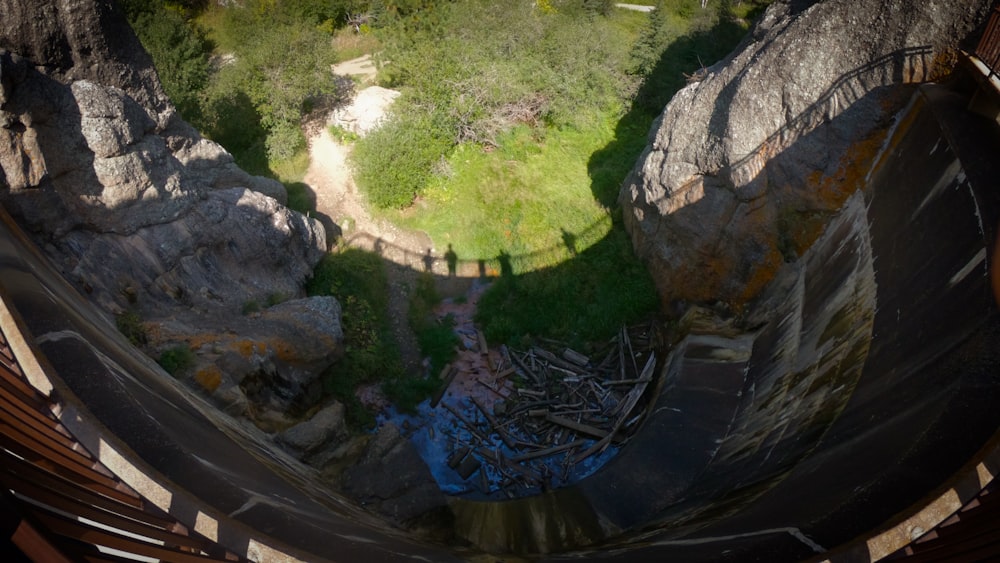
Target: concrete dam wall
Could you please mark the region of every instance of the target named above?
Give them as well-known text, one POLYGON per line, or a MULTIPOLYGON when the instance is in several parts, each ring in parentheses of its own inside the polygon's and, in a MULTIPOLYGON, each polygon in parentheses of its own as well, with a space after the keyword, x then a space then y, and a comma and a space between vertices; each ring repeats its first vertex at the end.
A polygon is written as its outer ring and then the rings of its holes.
POLYGON ((305 560, 441 560, 469 558, 482 551, 540 555, 553 559, 791 561, 820 555, 884 525, 945 483, 995 435, 1000 421, 1000 316, 997 312, 1000 205, 995 159, 1000 143, 1000 127, 994 119, 969 111, 969 87, 922 86, 899 117, 869 173, 865 190, 853 194, 806 254, 783 267, 762 295, 736 320, 715 317, 711 311, 689 320, 687 336, 673 347, 642 430, 610 464, 576 485, 538 496, 506 502, 453 501, 455 540, 446 544, 423 544, 389 527, 324 487, 315 475, 268 446, 265 438, 231 421, 162 373, 124 341, 115 328, 67 285, 10 221, 0 235, 0 294, 52 379, 62 418, 95 452, 117 452, 166 496, 164 510, 207 525, 219 542, 260 560, 274 560, 280 551, 305 560))
POLYGON ((469 539, 495 550, 517 544, 529 551, 573 548, 565 543, 599 528, 609 545, 587 557, 705 560, 797 560, 814 556, 874 528, 916 501, 962 466, 997 429, 998 318, 992 278, 1000 203, 991 156, 999 146, 997 123, 967 111, 969 97, 941 85, 922 86, 900 117, 870 171, 866 190, 853 194, 809 251, 798 261, 785 267, 736 327, 721 320, 694 323, 688 336, 674 348, 665 368, 659 394, 639 435, 605 468, 570 491, 557 492, 573 510, 561 511, 559 503, 530 499, 505 506, 458 504, 469 539))

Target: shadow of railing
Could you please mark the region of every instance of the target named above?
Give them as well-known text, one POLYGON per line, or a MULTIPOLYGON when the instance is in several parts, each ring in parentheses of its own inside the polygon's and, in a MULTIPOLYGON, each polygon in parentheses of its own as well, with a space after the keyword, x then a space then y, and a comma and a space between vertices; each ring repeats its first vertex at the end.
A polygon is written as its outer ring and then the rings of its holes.
POLYGON ((366 232, 355 232, 342 238, 343 244, 378 254, 385 260, 418 271, 428 272, 441 276, 468 278, 481 278, 524 273, 558 264, 571 259, 584 250, 600 241, 612 228, 612 217, 606 217, 594 222, 583 230, 573 233, 563 229, 561 233, 562 243, 525 253, 511 254, 502 249, 496 256, 469 258, 460 258, 458 250, 449 245, 445 252, 436 252, 432 247, 422 250, 403 247, 366 232))
POLYGON ((877 87, 927 81, 930 75, 933 50, 930 46, 917 46, 898 50, 880 57, 841 76, 813 103, 786 124, 770 135, 742 158, 729 164, 728 175, 734 187, 742 187, 754 180, 769 160, 823 123, 827 123, 877 87))

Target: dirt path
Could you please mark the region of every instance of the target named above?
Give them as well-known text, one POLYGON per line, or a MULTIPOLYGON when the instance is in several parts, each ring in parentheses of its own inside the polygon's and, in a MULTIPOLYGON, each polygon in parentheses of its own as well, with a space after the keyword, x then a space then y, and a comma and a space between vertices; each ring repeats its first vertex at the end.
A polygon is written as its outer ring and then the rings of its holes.
MULTIPOLYGON (((336 143, 325 126, 309 140, 311 163, 304 180, 315 194, 317 213, 328 228, 334 225, 339 228, 344 241, 351 246, 379 253, 386 259, 389 288, 389 314, 393 334, 397 341, 406 369, 411 372, 419 369, 421 360, 418 343, 407 321, 410 291, 415 285, 417 272, 426 269, 428 252, 433 256, 432 241, 425 233, 405 230, 383 220, 375 218, 368 212, 353 180, 348 163, 349 147, 336 143)), ((430 262, 433 269, 440 269, 435 260, 430 262)))
MULTIPOLYGON (((393 334, 398 344, 405 367, 413 374, 420 369, 422 360, 417 340, 408 323, 410 294, 419 272, 430 271, 437 276, 439 290, 448 294, 464 292, 470 282, 449 277, 447 264, 442 251, 433 248, 433 242, 425 232, 404 229, 370 214, 353 178, 349 164, 350 146, 338 143, 324 125, 309 133, 310 166, 303 180, 312 190, 315 197, 317 215, 327 228, 331 245, 335 236, 341 236, 344 243, 350 246, 378 253, 384 258, 389 285, 389 315, 393 334)), ((367 88, 352 100, 351 114, 355 124, 365 127, 374 126, 385 110, 377 97, 392 93, 381 89, 367 88), (380 90, 373 96, 368 94, 380 90)), ((361 83, 373 83, 376 69, 368 55, 336 65, 333 70, 337 75, 360 77, 361 83)))

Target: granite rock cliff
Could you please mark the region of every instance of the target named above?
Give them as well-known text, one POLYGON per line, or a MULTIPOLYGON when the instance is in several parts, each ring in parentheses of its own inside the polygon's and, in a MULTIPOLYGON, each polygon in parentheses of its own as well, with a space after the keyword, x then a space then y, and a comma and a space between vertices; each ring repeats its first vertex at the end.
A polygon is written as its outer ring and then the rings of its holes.
POLYGON ((651 131, 649 144, 624 184, 619 198, 636 251, 651 269, 664 304, 718 300, 740 306, 758 294, 784 262, 796 260, 820 234, 825 223, 859 187, 892 124, 893 117, 909 98, 915 84, 940 79, 953 69, 962 42, 992 4, 984 0, 957 3, 941 0, 914 3, 901 0, 823 1, 785 0, 771 5, 744 42, 726 59, 709 68, 673 98, 651 131))
POLYGON ((153 66, 115 3, 104 0, 60 0, 38 3, 4 0, 0 2, 0 202, 28 231, 74 284, 111 316, 130 310, 139 317, 149 336, 148 352, 153 354, 182 342, 196 352, 195 381, 231 408, 248 405, 243 381, 265 381, 275 389, 253 389, 261 407, 279 410, 315 401, 319 374, 339 357, 342 347, 339 304, 332 299, 306 299, 301 286, 327 248, 322 224, 284 207, 286 193, 280 182, 244 173, 221 146, 202 137, 180 117, 163 92, 153 66), (244 316, 248 303, 264 303, 287 302, 255 315, 244 316))

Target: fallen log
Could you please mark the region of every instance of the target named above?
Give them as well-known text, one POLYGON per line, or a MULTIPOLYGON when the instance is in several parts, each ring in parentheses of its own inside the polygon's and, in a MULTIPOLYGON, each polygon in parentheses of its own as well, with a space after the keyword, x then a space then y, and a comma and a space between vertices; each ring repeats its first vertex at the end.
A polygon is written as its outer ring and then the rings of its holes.
POLYGON ((449 456, 447 460, 447 464, 451 469, 456 469, 460 464, 468 455, 471 451, 471 447, 462 447, 453 451, 449 456))
POLYGON ((592 426, 576 422, 566 418, 552 414, 548 414, 545 418, 547 421, 570 429, 582 434, 584 434, 598 438, 604 438, 608 436, 608 432, 592 426))
POLYGON ((445 365, 438 377, 442 380, 442 384, 432 397, 430 404, 431 408, 436 408, 442 398, 455 377, 458 373, 458 370, 454 368, 451 363, 445 365))
POLYGON ((545 457, 568 450, 579 447, 585 444, 588 441, 584 439, 579 439, 574 441, 548 448, 511 457, 509 461, 516 462, 521 462, 543 457, 545 457))
POLYGON ((619 406, 623 406, 614 426, 609 434, 594 444, 589 448, 574 459, 574 463, 578 463, 593 454, 599 451, 603 452, 610 443, 612 437, 618 433, 622 426, 648 385, 656 365, 654 353, 650 353, 650 355, 639 379, 644 381, 631 390, 623 402, 619 403, 619 406))
POLYGON ((486 339, 484 334, 482 330, 476 329, 476 331, 479 347, 480 354, 484 355, 488 355, 489 351, 486 339))
POLYGON ((523 373, 526 377, 530 377, 535 383, 540 385, 541 381, 535 373, 533 369, 530 369, 526 363, 520 358, 518 358, 516 353, 511 353, 510 357, 513 361, 513 363, 520 367, 523 373))
POLYGON ((480 470, 482 464, 474 455, 467 455, 461 462, 456 469, 457 473, 461 476, 463 480, 467 480, 475 471, 480 470))
POLYGON ((562 357, 580 367, 586 367, 590 362, 590 358, 569 348, 565 348, 562 354, 562 357))
POLYGON ((579 367, 558 357, 554 354, 538 347, 532 347, 531 351, 536 356, 546 361, 551 365, 570 371, 575 375, 579 375, 579 367))
POLYGON ((473 402, 482 413, 492 427, 493 431, 497 433, 507 447, 512 449, 516 447, 513 439, 482 402, 477 397, 472 397, 473 402))
POLYGON ((457 409, 456 409, 447 403, 442 403, 443 406, 466 426, 470 433, 480 439, 484 444, 489 442, 488 438, 481 433, 473 422, 469 420, 457 409))
POLYGON ((496 389, 495 389, 488 384, 477 378, 478 379, 474 379, 474 382, 482 386, 498 397, 502 399, 508 398, 505 396, 496 389))

